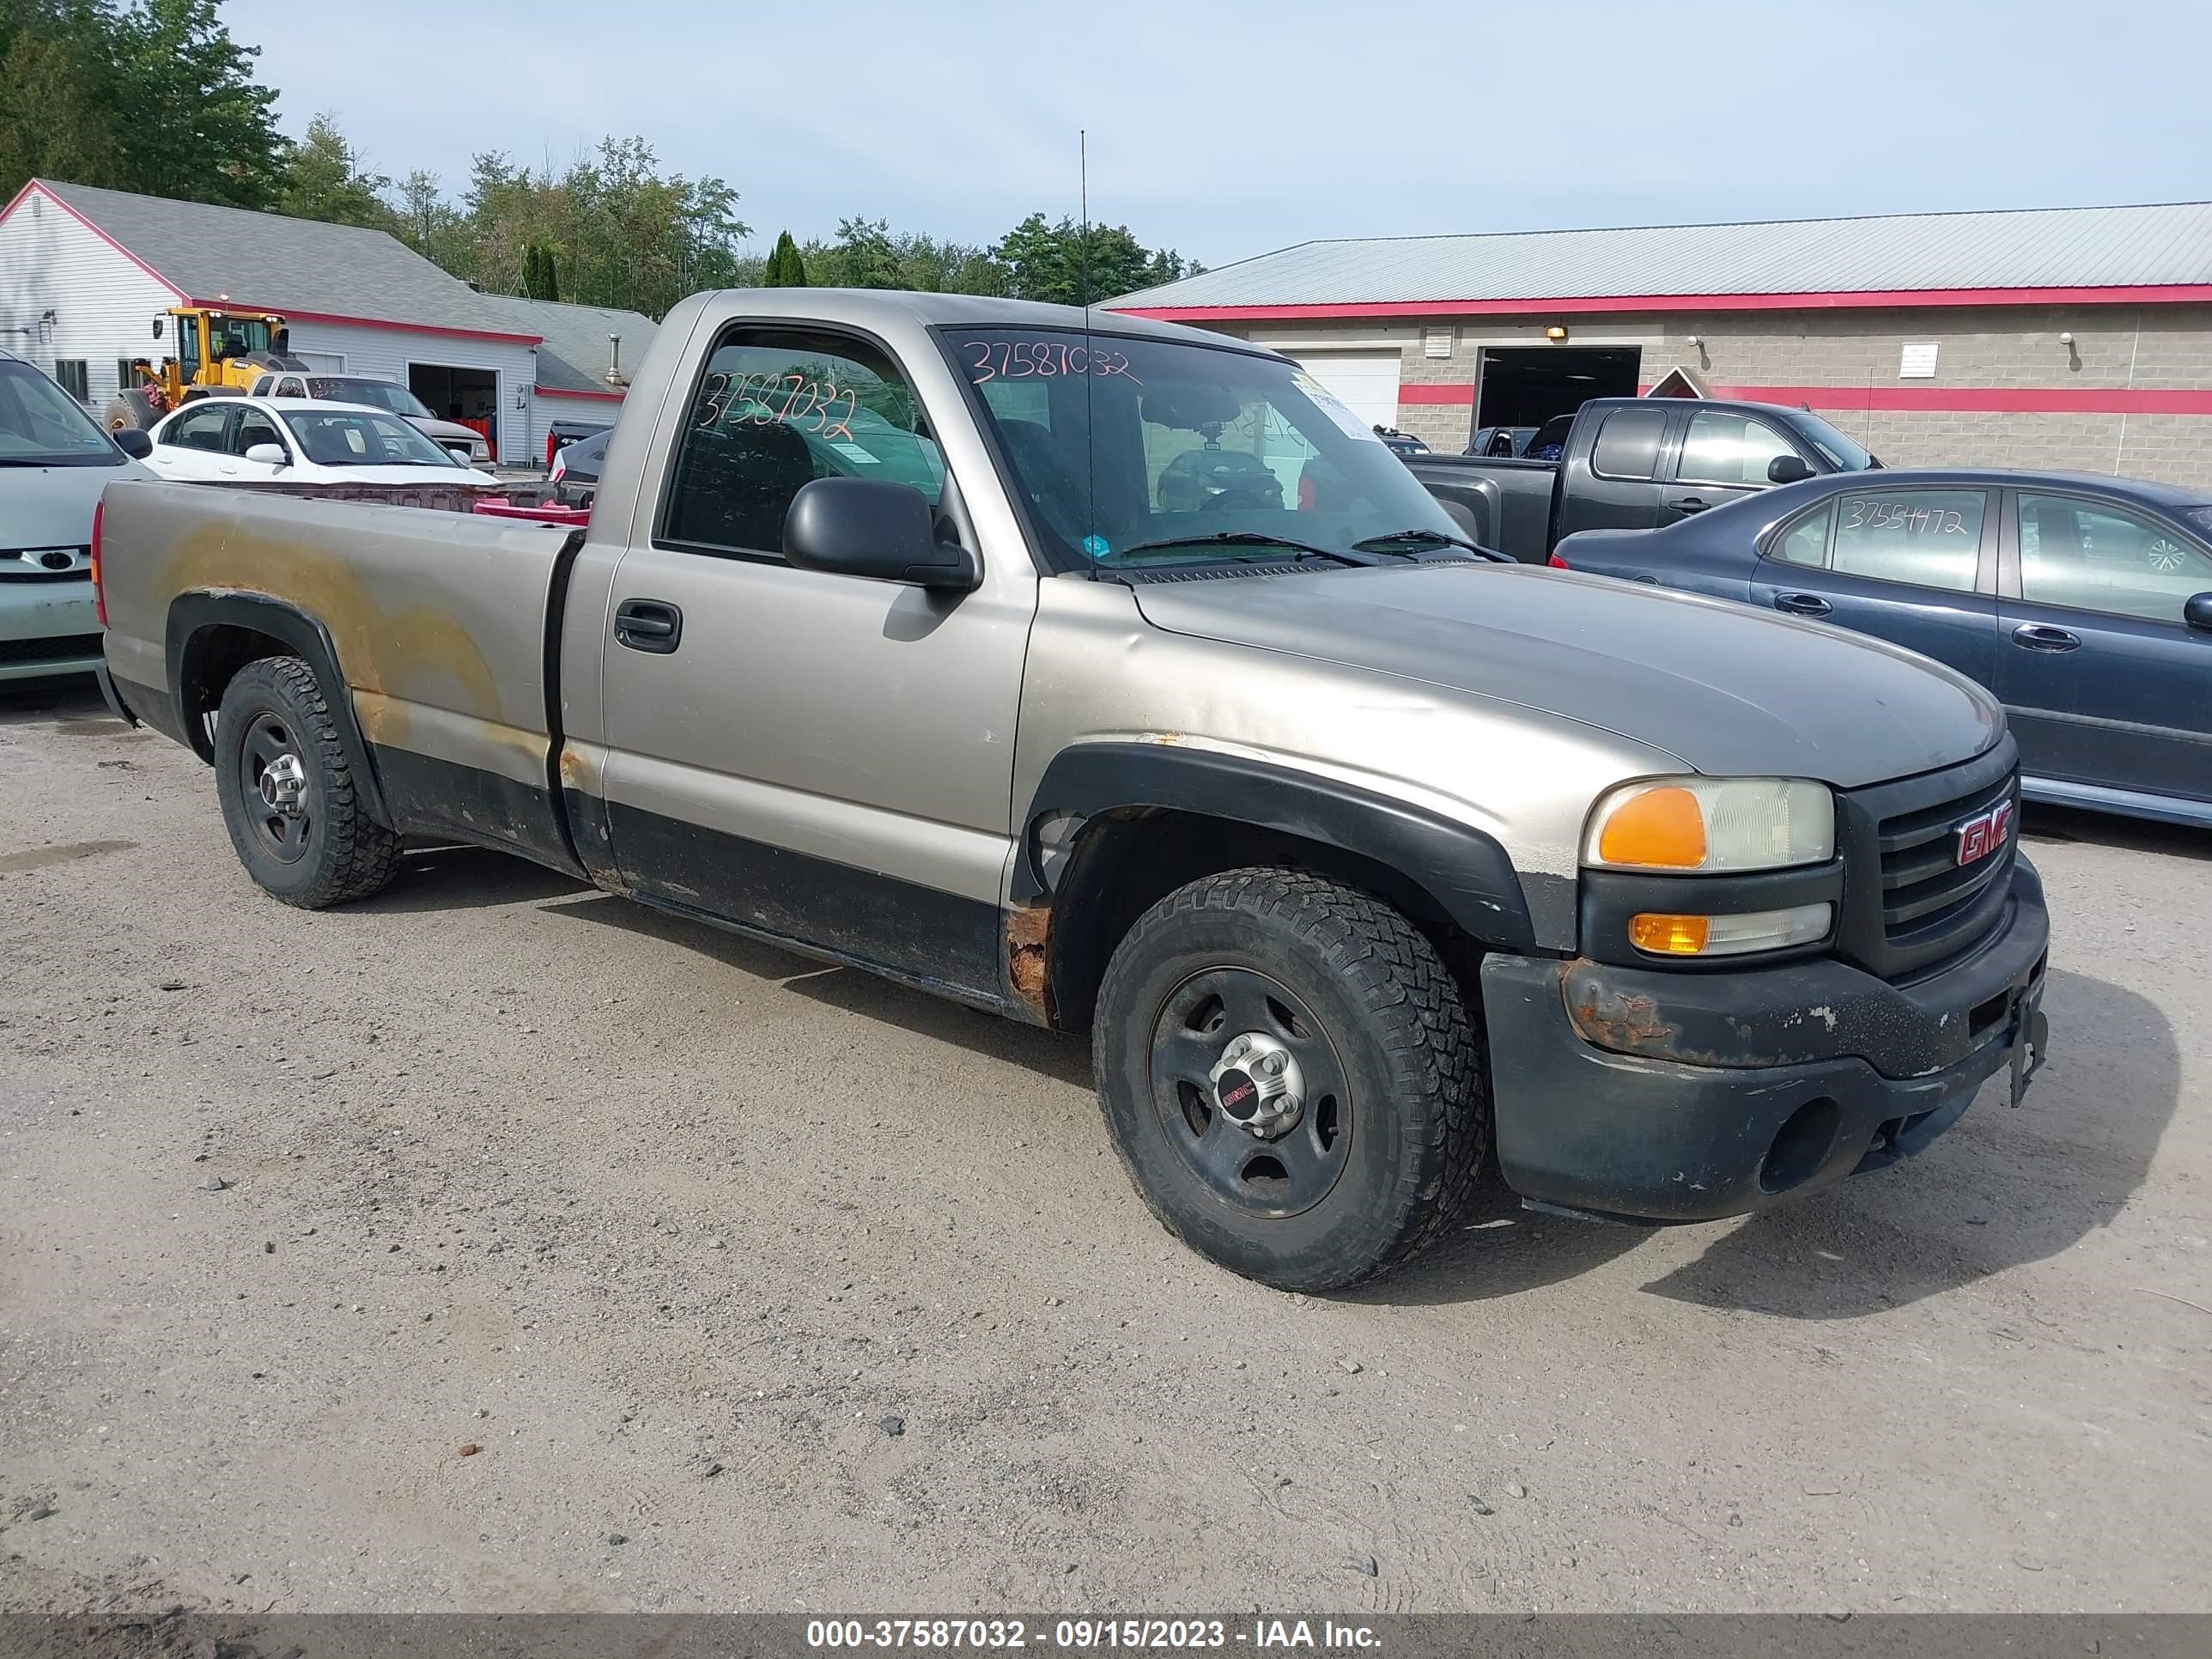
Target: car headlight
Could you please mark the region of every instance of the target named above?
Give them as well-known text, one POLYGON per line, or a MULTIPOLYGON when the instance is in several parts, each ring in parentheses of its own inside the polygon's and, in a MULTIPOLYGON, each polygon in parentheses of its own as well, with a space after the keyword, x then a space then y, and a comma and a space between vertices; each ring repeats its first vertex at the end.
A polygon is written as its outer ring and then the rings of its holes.
POLYGON ((1825 862, 1834 856, 1834 805, 1830 787, 1817 781, 1789 779, 1681 777, 1644 781, 1615 787, 1600 799, 1589 817, 1583 852, 1584 864, 1595 868, 1684 873, 1724 873, 1778 869, 1825 862))

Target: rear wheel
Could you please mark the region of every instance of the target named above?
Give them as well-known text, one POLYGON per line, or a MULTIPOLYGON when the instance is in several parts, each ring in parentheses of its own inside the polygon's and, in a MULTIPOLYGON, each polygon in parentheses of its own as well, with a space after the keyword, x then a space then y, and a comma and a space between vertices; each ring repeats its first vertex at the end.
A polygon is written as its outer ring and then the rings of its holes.
POLYGON ((1367 895, 1300 872, 1253 868, 1203 878, 1169 896, 1137 922, 1115 952, 1101 988, 1092 1042, 1102 1106, 1139 1194, 1171 1233, 1234 1271, 1282 1289, 1340 1289, 1391 1268, 1443 1230, 1464 1202, 1486 1144, 1488 1122, 1474 1030, 1449 969, 1403 915, 1367 895))
POLYGON ((374 894, 389 883, 396 871, 401 838, 367 813, 326 699, 312 669, 297 658, 270 658, 252 661, 231 679, 220 704, 214 742, 217 787, 227 829, 240 861, 258 885, 283 902, 302 908, 319 908, 374 894))

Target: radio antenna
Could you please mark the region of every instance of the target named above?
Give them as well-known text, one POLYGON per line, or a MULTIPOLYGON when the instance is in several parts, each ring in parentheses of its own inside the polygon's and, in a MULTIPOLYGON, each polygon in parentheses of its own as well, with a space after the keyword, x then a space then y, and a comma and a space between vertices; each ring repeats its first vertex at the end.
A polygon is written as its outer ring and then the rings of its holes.
POLYGON ((1092 369, 1091 295, 1090 267, 1091 251, 1087 200, 1087 129, 1079 129, 1079 189, 1080 214, 1079 281, 1084 315, 1086 484, 1085 552, 1093 562, 1091 566, 1094 580, 1098 573, 1092 548, 1100 544, 1096 518, 1095 374, 1092 369))

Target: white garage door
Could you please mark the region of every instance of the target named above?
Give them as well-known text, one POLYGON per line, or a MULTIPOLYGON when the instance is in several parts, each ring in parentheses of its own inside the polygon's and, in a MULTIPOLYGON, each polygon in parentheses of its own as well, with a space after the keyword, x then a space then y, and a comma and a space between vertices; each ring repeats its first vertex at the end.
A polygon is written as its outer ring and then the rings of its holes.
POLYGON ((1331 351, 1290 355, 1319 382, 1370 425, 1395 427, 1397 421, 1401 353, 1395 349, 1377 352, 1331 351))

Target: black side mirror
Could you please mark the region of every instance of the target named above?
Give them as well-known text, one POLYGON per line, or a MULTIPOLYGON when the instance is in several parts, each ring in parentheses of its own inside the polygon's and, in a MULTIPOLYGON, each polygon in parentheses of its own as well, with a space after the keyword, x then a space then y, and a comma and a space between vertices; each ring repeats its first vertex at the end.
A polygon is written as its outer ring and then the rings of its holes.
POLYGON ((134 459, 143 459, 151 454, 154 447, 151 438, 146 431, 135 428, 125 428, 112 434, 114 441, 125 455, 134 459))
POLYGON ((793 496, 783 525, 783 553, 795 568, 912 584, 932 589, 969 592, 981 583, 980 564, 971 550, 937 538, 934 510, 918 488, 893 482, 838 477, 812 480, 793 496))
POLYGON ((1775 456, 1770 462, 1767 472, 1768 480, 1774 484, 1789 484, 1814 477, 1812 467, 1802 458, 1794 453, 1775 456))
POLYGON ((2183 618, 2188 628, 2212 633, 2212 591, 2192 595, 2184 604, 2183 618))

